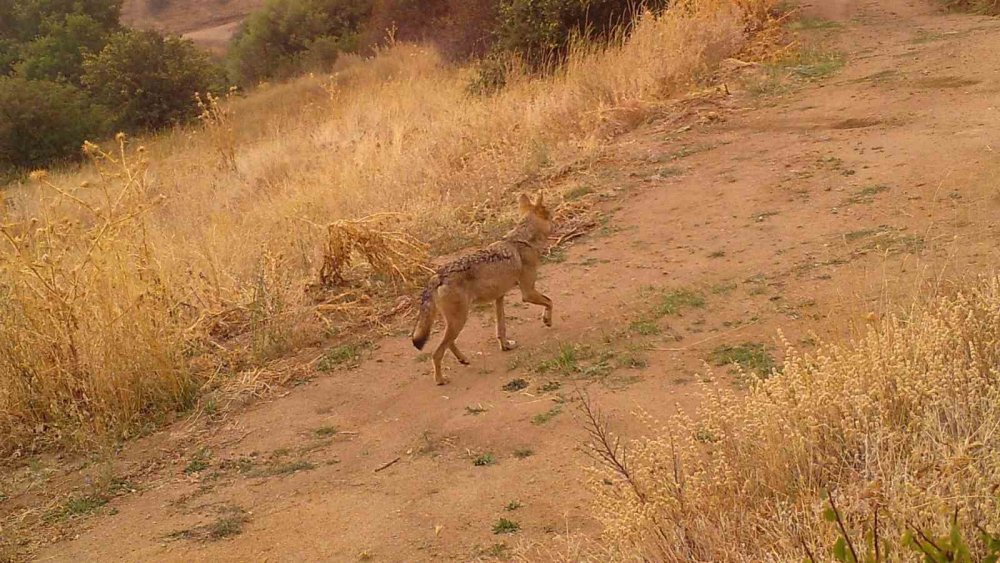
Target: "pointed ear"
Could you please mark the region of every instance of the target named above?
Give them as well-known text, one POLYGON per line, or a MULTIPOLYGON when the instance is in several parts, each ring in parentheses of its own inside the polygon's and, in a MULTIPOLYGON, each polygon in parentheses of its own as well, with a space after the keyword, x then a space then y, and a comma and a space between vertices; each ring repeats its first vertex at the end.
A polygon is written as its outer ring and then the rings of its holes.
POLYGON ((541 191, 540 190, 537 194, 534 204, 535 207, 538 207, 542 206, 543 200, 543 196, 541 191))
POLYGON ((521 193, 518 200, 519 208, 522 213, 530 212, 533 206, 528 195, 521 193))

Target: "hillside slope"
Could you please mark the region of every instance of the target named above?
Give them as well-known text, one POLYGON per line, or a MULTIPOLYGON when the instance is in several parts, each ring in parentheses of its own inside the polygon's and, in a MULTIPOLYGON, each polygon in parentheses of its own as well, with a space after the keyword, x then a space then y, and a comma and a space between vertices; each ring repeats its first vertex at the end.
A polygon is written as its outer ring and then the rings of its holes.
POLYGON ((42 548, 42 560, 209 561, 280 560, 461 561, 504 557, 519 543, 545 542, 564 532, 598 533, 589 513, 584 432, 577 414, 577 391, 584 390, 627 432, 645 431, 631 414, 641 408, 659 420, 699 403, 698 380, 706 365, 737 351, 781 355, 780 329, 789 343, 807 349, 820 338, 843 338, 854 323, 907 301, 925 286, 992 269, 999 257, 997 132, 1000 128, 997 20, 942 14, 930 0, 845 0, 812 7, 803 21, 802 33, 827 45, 784 70, 807 81, 792 87, 764 71, 744 69, 748 87, 699 96, 680 103, 671 117, 644 126, 617 142, 603 157, 550 182, 606 194, 606 224, 551 260, 539 286, 555 300, 555 327, 546 330, 533 307, 508 305, 508 331, 522 346, 508 355, 495 350, 490 313, 477 312, 460 338, 473 365, 446 364, 451 386, 434 387, 425 361, 412 350, 400 323, 397 337, 373 344, 359 367, 323 374, 316 369, 324 350, 311 350, 292 360, 300 373, 317 377, 229 418, 186 421, 129 445, 113 467, 63 472, 57 460, 22 469, 18 492, 0 505, 0 513, 30 510, 36 487, 85 491, 84 481, 109 472, 128 483, 126 491, 92 517, 72 519, 62 528, 63 540, 42 548), (501 517, 518 523, 513 535, 494 533, 501 517), (529 383, 526 389, 504 390, 516 378, 529 383))
POLYGON ((191 39, 197 44, 215 52, 221 52, 240 24, 250 12, 263 6, 265 0, 124 0, 121 20, 127 25, 143 29, 154 29, 165 32, 182 35, 191 39))

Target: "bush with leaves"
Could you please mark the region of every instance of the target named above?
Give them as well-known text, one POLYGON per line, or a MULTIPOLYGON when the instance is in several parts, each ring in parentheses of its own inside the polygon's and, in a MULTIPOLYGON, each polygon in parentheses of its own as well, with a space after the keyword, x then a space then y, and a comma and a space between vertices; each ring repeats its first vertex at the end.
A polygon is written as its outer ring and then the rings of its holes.
POLYGON ((668 0, 501 0, 499 10, 499 19, 496 31, 496 48, 499 52, 516 54, 536 68, 561 60, 565 55, 574 37, 592 40, 605 39, 632 22, 635 16, 645 10, 659 11, 666 7, 668 0))
POLYGON ((195 94, 209 90, 218 85, 218 73, 206 54, 195 47, 191 41, 175 37, 165 37, 153 31, 129 31, 115 34, 101 52, 85 59, 83 83, 96 102, 112 109, 116 126, 131 130, 161 128, 197 117, 198 111, 195 101, 195 94))
POLYGON ((357 45, 358 31, 370 13, 370 1, 363 0, 270 0, 264 8, 249 17, 235 36, 230 48, 229 63, 232 78, 241 84, 252 85, 265 80, 287 78, 299 72, 331 64, 339 52, 353 50, 357 45))
POLYGON ((103 111, 89 102, 86 96, 75 87, 48 81, 32 81, 17 77, 0 77, 0 168, 28 168, 42 166, 56 160, 65 159, 78 155, 84 140, 105 133, 103 111))

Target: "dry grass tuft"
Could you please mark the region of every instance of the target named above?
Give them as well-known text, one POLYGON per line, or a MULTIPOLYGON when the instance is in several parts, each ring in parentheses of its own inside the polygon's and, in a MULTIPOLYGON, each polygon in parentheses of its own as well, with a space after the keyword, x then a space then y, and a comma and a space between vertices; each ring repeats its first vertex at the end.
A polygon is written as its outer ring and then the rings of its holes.
POLYGON ((1000 527, 1000 503, 996 494, 1000 467, 1000 277, 933 302, 906 315, 890 316, 858 340, 844 345, 829 344, 806 356, 789 349, 782 371, 756 383, 744 398, 720 386, 708 386, 703 408, 697 417, 678 416, 663 427, 652 421, 654 436, 626 444, 614 440, 600 416, 591 417, 595 449, 603 454, 595 480, 597 515, 605 525, 605 540, 622 559, 705 561, 824 560, 850 549, 882 554, 883 560, 915 558, 933 542, 952 547, 960 536, 974 560, 986 554, 1000 527))
MULTIPOLYGON (((370 58, 344 56, 335 74, 262 87, 245 98, 201 99, 202 123, 144 140, 148 152, 130 154, 122 139, 107 154, 92 146, 94 164, 49 175, 42 184, 11 189, 4 208, 0 259, 0 455, 55 445, 82 445, 100 437, 124 438, 155 424, 165 413, 188 407, 205 386, 264 365, 296 348, 319 319, 333 334, 360 323, 377 327, 409 306, 397 293, 419 280, 427 251, 452 251, 497 238, 514 220, 513 191, 541 181, 552 168, 598 157, 608 138, 666 112, 672 97, 690 89, 724 59, 756 47, 772 28, 771 0, 687 0, 658 17, 641 17, 630 36, 608 47, 577 46, 564 68, 547 77, 511 76, 506 89, 490 97, 470 96, 466 88, 474 69, 448 66, 433 49, 396 43, 370 58)), ((559 232, 571 239, 589 220, 582 209, 567 206, 559 212, 575 226, 559 232)))

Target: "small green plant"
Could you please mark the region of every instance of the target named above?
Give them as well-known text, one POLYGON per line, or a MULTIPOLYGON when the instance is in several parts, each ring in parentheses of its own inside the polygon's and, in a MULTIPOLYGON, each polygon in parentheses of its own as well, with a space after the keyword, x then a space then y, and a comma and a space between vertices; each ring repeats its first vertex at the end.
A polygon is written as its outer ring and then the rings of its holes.
POLYGON ((646 320, 638 320, 632 322, 629 326, 629 332, 643 336, 650 336, 660 334, 661 330, 659 326, 654 321, 646 320))
POLYGON ((171 533, 167 537, 171 539, 183 539, 201 541, 215 541, 239 535, 243 530, 244 526, 250 519, 248 513, 238 506, 226 505, 220 509, 218 518, 210 523, 171 533))
POLYGON ((192 457, 183 470, 185 474, 188 474, 200 472, 206 469, 210 466, 209 460, 211 455, 210 451, 204 448, 200 448, 192 457))
POLYGON ((709 359, 715 366, 736 365, 749 372, 754 372, 765 377, 771 373, 776 365, 763 344, 750 342, 737 345, 722 345, 714 349, 709 355, 709 359))
POLYGON ((550 381, 538 387, 538 392, 546 393, 556 391, 561 388, 561 383, 557 381, 550 381))
POLYGON ((479 467, 488 466, 496 464, 496 460, 492 453, 487 452, 476 456, 473 460, 473 465, 479 467))
POLYGON ((323 372, 328 372, 339 368, 354 369, 360 365, 363 351, 367 349, 367 345, 362 343, 350 343, 334 347, 327 351, 319 360, 316 364, 316 370, 323 372))
POLYGON ((568 374, 577 371, 579 367, 580 352, 577 346, 569 343, 563 343, 560 347, 558 352, 555 357, 540 362, 536 368, 536 372, 543 373, 554 372, 568 374))
POLYGON ((560 405, 556 405, 544 412, 534 415, 531 420, 532 424, 539 425, 543 425, 547 423, 557 416, 562 412, 562 408, 560 405))
POLYGON ((658 317, 679 315, 682 310, 688 308, 703 308, 706 303, 704 297, 699 293, 685 289, 680 289, 662 293, 656 301, 653 312, 658 317))
POLYGON ((493 533, 497 535, 515 533, 520 530, 520 525, 515 521, 504 518, 500 518, 493 526, 492 529, 493 533))
POLYGON ((524 459, 530 457, 534 454, 533 450, 528 448, 523 448, 519 449, 515 449, 513 453, 514 457, 518 459, 524 459))
POLYGON ((514 511, 522 507, 522 503, 518 500, 513 500, 505 505, 504 509, 507 511, 514 511))
POLYGON ((322 426, 324 427, 317 428, 314 432, 317 437, 325 438, 333 436, 338 433, 338 429, 333 426, 322 426))
POLYGON ((487 548, 479 549, 478 554, 481 557, 489 557, 497 559, 505 560, 510 558, 510 549, 505 543, 496 543, 487 548))

